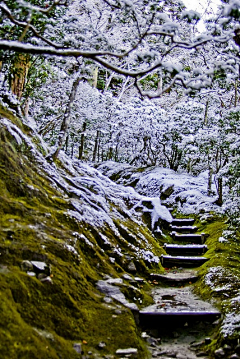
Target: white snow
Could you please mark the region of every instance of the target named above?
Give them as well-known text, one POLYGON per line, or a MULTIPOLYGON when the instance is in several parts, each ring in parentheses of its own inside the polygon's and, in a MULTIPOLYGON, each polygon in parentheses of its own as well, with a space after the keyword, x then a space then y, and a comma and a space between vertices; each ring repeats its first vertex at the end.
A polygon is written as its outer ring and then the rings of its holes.
POLYGON ((221 236, 222 237, 219 237, 218 241, 221 243, 227 242, 229 241, 225 238, 221 236))
MULTIPOLYGON (((135 212, 135 206, 148 197, 139 194, 131 187, 127 187, 115 183, 95 169, 87 164, 76 160, 72 160, 61 151, 59 158, 61 162, 61 167, 57 167, 54 163, 47 162, 30 138, 23 134, 22 131, 6 119, 0 119, 0 126, 5 127, 16 143, 20 147, 18 151, 30 151, 39 170, 43 177, 48 179, 54 188, 58 189, 69 204, 69 209, 65 212, 66 217, 73 219, 79 224, 84 225, 88 224, 97 231, 103 245, 112 249, 118 256, 122 256, 121 248, 116 243, 114 238, 122 238, 122 240, 133 252, 137 258, 142 258, 148 262, 158 263, 159 259, 154 254, 154 250, 141 233, 130 233, 128 228, 125 229, 133 239, 134 245, 128 242, 123 238, 114 222, 116 219, 124 222, 127 218, 137 224, 142 225, 139 212, 135 212), (101 228, 108 228, 111 234, 109 238, 101 232, 101 228)), ((160 202, 159 198, 151 198, 153 206, 152 213, 152 226, 160 219, 171 221, 171 216, 167 209, 160 202)), ((81 233, 73 232, 76 240, 83 240, 87 245, 91 247, 99 245, 98 241, 92 242, 81 233)), ((73 243, 64 243, 65 248, 76 255, 79 255, 73 243)))
POLYGON ((181 212, 186 214, 197 213, 201 210, 209 211, 215 209, 213 210, 219 211, 218 207, 212 203, 216 200, 216 197, 211 197, 207 196, 207 185, 208 187, 207 177, 205 173, 195 177, 189 174, 183 172, 181 173, 177 173, 172 170, 158 167, 158 168, 149 169, 142 173, 136 186, 136 191, 151 196, 159 196, 161 192, 159 188, 163 191, 173 185, 173 193, 163 202, 171 206, 178 203, 178 207, 181 212))
POLYGON ((224 337, 226 337, 230 336, 237 331, 239 332, 240 328, 240 314, 236 314, 235 312, 230 312, 225 315, 221 328, 221 333, 222 333, 224 337))

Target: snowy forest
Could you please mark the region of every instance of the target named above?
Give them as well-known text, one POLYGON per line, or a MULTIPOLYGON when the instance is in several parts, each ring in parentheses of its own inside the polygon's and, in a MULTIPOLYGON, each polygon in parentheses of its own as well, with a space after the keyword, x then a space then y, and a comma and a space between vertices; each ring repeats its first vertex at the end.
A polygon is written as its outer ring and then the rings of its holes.
MULTIPOLYGON (((181 215, 192 216, 207 227, 202 229, 214 238, 214 244, 210 244, 212 257, 202 271, 196 293, 207 299, 217 296, 224 315, 210 348, 206 349, 210 358, 239 358, 232 348, 239 343, 240 304, 238 284, 240 276, 239 258, 240 166, 240 0, 221 0, 217 5, 208 0, 205 8, 193 9, 180 0, 6 0, 0 2, 0 159, 1 237, 0 256, 1 294, 3 316, 0 335, 2 358, 115 358, 113 352, 124 346, 137 348, 140 359, 150 358, 143 339, 137 331, 133 312, 136 305, 149 304, 148 282, 135 289, 125 283, 121 300, 113 298, 128 308, 121 321, 114 322, 115 314, 111 315, 112 342, 106 344, 106 333, 99 323, 93 331, 96 315, 102 324, 108 321, 109 310, 121 311, 116 303, 107 311, 96 293, 96 287, 102 291, 100 276, 107 281, 109 287, 122 284, 118 277, 123 270, 146 278, 150 271, 163 271, 159 258, 163 253, 163 242, 169 235, 163 222, 172 222, 170 209, 181 215), (40 282, 33 270, 40 262, 45 269, 36 268, 48 275, 40 282), (230 351, 218 357, 216 351, 223 345, 232 345, 230 351), (123 335, 125 324, 128 328, 123 335)), ((134 352, 125 353, 126 357, 136 357, 134 352)))
POLYGON ((2 1, 1 6, 1 97, 3 102, 19 108, 20 113, 27 121, 33 121, 37 131, 51 148, 48 156, 56 159, 61 149, 70 157, 95 164, 108 160, 139 166, 161 166, 178 171, 186 171, 194 176, 208 170, 209 185, 208 194, 212 195, 212 184, 217 188, 219 205, 223 205, 223 191, 227 192, 227 209, 237 221, 239 184, 238 180, 239 66, 239 5, 237 1, 219 3, 218 8, 213 10, 210 3, 202 17, 197 11, 187 9, 183 3, 174 1, 122 2, 87 2, 64 1, 42 2, 2 1))

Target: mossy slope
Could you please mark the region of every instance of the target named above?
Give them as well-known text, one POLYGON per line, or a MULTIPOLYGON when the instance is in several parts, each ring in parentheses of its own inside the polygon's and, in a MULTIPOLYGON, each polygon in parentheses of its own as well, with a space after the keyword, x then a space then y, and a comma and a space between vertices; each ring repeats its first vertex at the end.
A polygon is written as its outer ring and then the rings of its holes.
POLYGON ((233 229, 229 224, 226 217, 219 216, 212 214, 207 222, 203 223, 199 222, 199 230, 207 234, 206 243, 208 247, 208 252, 204 255, 210 259, 202 266, 199 272, 200 278, 196 283, 195 288, 196 293, 200 295, 204 300, 211 301, 221 311, 222 317, 218 325, 215 330, 214 340, 205 348, 213 355, 214 351, 221 346, 230 345, 234 348, 238 343, 240 331, 240 316, 239 293, 240 264, 239 253, 239 234, 234 227, 233 229))
MULTIPOLYGON (((146 275, 150 267, 154 266, 162 270, 159 264, 149 262, 139 253, 147 249, 153 251, 153 255, 160 255, 163 251, 139 216, 132 219, 127 210, 131 207, 129 199, 111 203, 110 197, 105 193, 105 201, 106 207, 102 208, 101 192, 96 194, 96 186, 87 186, 85 169, 72 168, 62 161, 51 165, 46 162, 40 152, 41 147, 38 139, 20 130, 16 125, 20 120, 13 120, 6 112, 7 119, 2 117, 0 129, 0 283, 1 288, 0 309, 1 314, 0 331, 0 350, 2 359, 29 358, 64 358, 68 359, 82 357, 73 348, 73 343, 81 343, 84 354, 91 350, 95 356, 100 358, 105 354, 113 354, 118 348, 137 347, 141 358, 147 358, 148 354, 138 331, 132 312, 117 302, 106 304, 101 293, 96 290, 96 281, 103 278, 106 274, 112 277, 122 276, 126 271, 129 258, 134 261, 138 271, 136 275, 146 275), (32 260, 43 261, 52 266, 52 282, 45 283, 36 278, 30 276, 21 270, 22 260, 32 260), (81 185, 74 187, 72 183, 73 176, 82 179, 81 185), (107 345, 101 350, 98 346, 101 341, 107 345), (92 221, 88 218, 92 212, 94 216, 92 221), (109 257, 116 259, 111 261, 109 257)), ((142 302, 148 300, 141 288, 134 289, 126 283, 125 291, 129 296, 130 301, 140 297, 142 302)))

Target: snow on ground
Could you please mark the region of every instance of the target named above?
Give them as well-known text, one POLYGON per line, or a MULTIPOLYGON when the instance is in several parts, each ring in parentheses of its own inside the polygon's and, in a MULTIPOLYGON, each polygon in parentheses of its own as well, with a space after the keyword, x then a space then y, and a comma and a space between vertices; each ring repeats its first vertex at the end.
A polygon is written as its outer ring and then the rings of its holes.
POLYGON ((146 196, 158 198, 162 195, 166 194, 162 204, 169 206, 167 207, 177 206, 180 212, 186 214, 190 214, 202 212, 208 212, 212 210, 219 213, 221 210, 214 202, 217 198, 215 184, 212 185, 212 190, 215 195, 211 197, 207 195, 208 181, 208 172, 203 172, 198 176, 194 176, 183 172, 179 173, 167 168, 156 167, 152 167, 139 171, 135 168, 127 164, 118 164, 110 160, 99 165, 98 169, 111 178, 115 178, 117 183, 127 185, 131 184, 134 185, 136 191, 140 194, 146 196))

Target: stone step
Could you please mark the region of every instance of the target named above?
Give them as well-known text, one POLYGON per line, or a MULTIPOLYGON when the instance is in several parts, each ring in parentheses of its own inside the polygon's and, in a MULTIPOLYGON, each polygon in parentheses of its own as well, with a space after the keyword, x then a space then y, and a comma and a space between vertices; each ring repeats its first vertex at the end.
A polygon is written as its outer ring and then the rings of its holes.
POLYGON ((178 234, 175 232, 171 232, 171 234, 172 238, 176 241, 180 241, 185 242, 197 244, 203 244, 205 242, 206 236, 204 233, 198 234, 178 234))
POLYGON ((174 331, 177 324, 184 324, 192 322, 202 322, 200 321, 212 322, 221 317, 221 313, 210 303, 202 300, 196 295, 194 294, 191 285, 183 288, 177 288, 155 287, 152 292, 154 304, 146 307, 139 311, 139 318, 142 326, 150 329, 155 328, 165 330, 165 326, 170 326, 174 331))
POLYGON ((172 255, 178 255, 191 256, 204 254, 207 250, 207 246, 206 245, 198 244, 183 245, 173 244, 169 244, 165 243, 164 246, 164 248, 167 254, 172 255))
POLYGON ((217 311, 196 311, 194 312, 186 310, 187 311, 176 311, 171 311, 162 312, 140 311, 139 314, 139 321, 142 328, 147 329, 162 329, 164 330, 169 328, 173 329, 180 326, 185 326, 197 322, 213 322, 221 317, 221 313, 217 311))
POLYGON ((176 226, 171 224, 170 227, 171 230, 179 233, 194 233, 199 229, 195 226, 176 226))
POLYGON ((165 255, 161 255, 161 263, 163 267, 168 268, 175 267, 173 266, 180 267, 196 267, 200 266, 210 259, 206 258, 207 257, 198 257, 176 256, 165 255))
POLYGON ((151 281, 160 282, 171 285, 176 285, 181 286, 179 285, 184 285, 187 283, 193 283, 198 279, 198 275, 196 271, 194 270, 184 269, 186 270, 176 270, 168 272, 164 274, 151 273, 150 275, 150 279, 151 281))
POLYGON ((171 224, 174 226, 190 226, 194 224, 195 219, 191 218, 177 218, 173 219, 173 220, 171 224))

